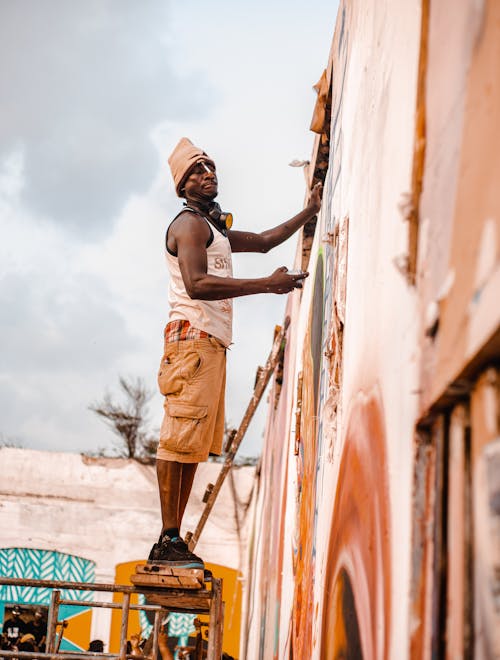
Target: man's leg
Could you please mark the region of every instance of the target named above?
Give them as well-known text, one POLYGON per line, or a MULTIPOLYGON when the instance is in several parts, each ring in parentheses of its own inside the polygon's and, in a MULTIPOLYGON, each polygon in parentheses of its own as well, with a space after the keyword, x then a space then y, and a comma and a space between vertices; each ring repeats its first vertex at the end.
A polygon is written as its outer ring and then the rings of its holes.
POLYGON ((163 531, 173 528, 179 528, 179 503, 181 490, 182 470, 182 463, 157 459, 156 463, 159 492, 161 508, 163 531))
POLYGON ((197 467, 198 463, 182 463, 170 461, 165 461, 158 459, 156 463, 162 518, 162 531, 174 528, 180 529, 185 509, 188 501, 197 467))
POLYGON ((180 537, 179 532, 183 514, 188 500, 197 466, 197 463, 185 464, 180 462, 157 459, 157 472, 162 518, 162 532, 159 540, 152 548, 148 561, 154 562, 158 561, 184 568, 199 568, 203 569, 204 565, 201 559, 189 551, 188 547, 180 537))
MULTIPOLYGON (((187 567, 203 566, 202 560, 191 553, 180 537, 180 527, 191 491, 198 462, 206 459, 212 444, 214 453, 220 453, 223 428, 223 390, 213 389, 213 384, 223 382, 225 375, 225 349, 213 338, 193 341, 187 340, 178 343, 176 349, 178 354, 170 364, 174 366, 169 378, 173 382, 177 372, 174 368, 176 362, 188 365, 195 362, 193 356, 197 357, 197 368, 191 378, 187 378, 179 395, 167 396, 157 455, 157 470, 162 516, 162 535, 151 551, 149 560, 179 565, 182 561, 187 567), (181 404, 186 415, 176 416, 175 404, 181 404), (206 410, 205 415, 198 416, 206 410)), ((162 392, 167 392, 169 386, 167 376, 162 392)))
POLYGON ((195 474, 199 463, 182 463, 182 471, 179 501, 178 514, 179 529, 180 529, 186 506, 191 492, 195 474))

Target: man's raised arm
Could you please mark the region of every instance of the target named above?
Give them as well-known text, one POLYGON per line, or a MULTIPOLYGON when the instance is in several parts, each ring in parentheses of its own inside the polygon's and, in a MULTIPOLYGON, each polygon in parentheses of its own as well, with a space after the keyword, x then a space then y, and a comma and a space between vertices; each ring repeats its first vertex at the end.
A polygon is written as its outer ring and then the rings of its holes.
POLYGON ((187 293, 192 299, 209 300, 217 300, 261 293, 269 293, 284 294, 302 286, 302 281, 307 273, 289 275, 285 266, 276 269, 270 276, 254 279, 241 279, 211 275, 207 273, 206 228, 206 223, 196 216, 192 215, 185 219, 175 231, 175 237, 179 267, 187 293))
POLYGON ((292 218, 269 230, 259 233, 228 230, 228 236, 231 246, 232 252, 256 252, 265 253, 284 242, 286 240, 318 213, 321 204, 322 184, 318 182, 313 188, 311 194, 308 204, 304 209, 292 218))

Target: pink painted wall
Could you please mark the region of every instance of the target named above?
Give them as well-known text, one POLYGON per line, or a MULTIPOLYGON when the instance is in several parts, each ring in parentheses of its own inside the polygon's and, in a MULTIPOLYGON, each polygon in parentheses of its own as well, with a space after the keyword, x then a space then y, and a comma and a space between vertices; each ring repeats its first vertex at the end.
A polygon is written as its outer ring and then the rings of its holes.
MULTIPOLYGON (((500 92, 499 11, 494 2, 452 2, 342 1, 326 71, 332 84, 326 133, 316 139, 310 171, 311 180, 318 178, 324 145, 329 145, 323 202, 309 255, 310 276, 303 291, 291 294, 286 312, 291 316, 282 389, 276 406, 276 390, 271 391, 247 590, 248 608, 241 657, 257 658, 360 658, 372 659, 425 657, 452 644, 440 628, 449 629, 457 639, 464 634, 465 545, 470 522, 468 442, 462 426, 449 435, 449 414, 458 401, 451 385, 472 365, 500 326, 499 224, 500 208, 498 124, 500 92), (454 394, 441 410, 441 401, 446 392, 454 394), (447 514, 461 516, 454 527, 447 514), (448 507, 450 495, 463 499, 448 507), (440 574, 447 586, 443 598, 440 574), (412 255, 416 257, 416 272, 412 272, 412 255), (408 217, 415 219, 410 233, 408 217)), ((299 240, 296 263, 303 262, 302 244, 299 240)), ((466 419, 468 401, 457 418, 466 419)))

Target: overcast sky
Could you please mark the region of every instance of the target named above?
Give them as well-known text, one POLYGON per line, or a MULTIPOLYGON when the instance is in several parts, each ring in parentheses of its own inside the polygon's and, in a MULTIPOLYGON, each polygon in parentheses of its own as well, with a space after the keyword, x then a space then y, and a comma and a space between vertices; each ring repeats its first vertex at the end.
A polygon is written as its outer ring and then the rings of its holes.
MULTIPOLYGON (((235 228, 264 230, 301 210, 304 196, 303 171, 287 166, 292 159, 309 159, 314 137, 308 129, 315 100, 313 87, 327 63, 337 9, 336 1, 253 0, 2 0, 0 7, 0 83, 3 91, 0 112, 0 303, 1 307, 0 440, 45 450, 92 451, 112 445, 113 435, 87 407, 107 392, 116 392, 119 375, 140 376, 153 391, 162 350, 162 331, 167 319, 167 275, 163 249, 164 230, 181 205, 174 191, 166 160, 179 138, 187 135, 217 162, 220 204, 234 214, 235 228)), ((282 323, 285 298, 261 295, 235 301, 235 342, 228 361, 227 419, 237 426, 250 397, 257 365, 264 363, 270 349, 274 325, 282 323)), ((296 238, 267 255, 234 255, 235 276, 265 276, 281 265, 292 265, 296 238)), ((265 404, 250 430, 240 453, 254 456, 260 452, 265 404)), ((150 404, 150 426, 160 426, 163 400, 157 394, 150 404)))

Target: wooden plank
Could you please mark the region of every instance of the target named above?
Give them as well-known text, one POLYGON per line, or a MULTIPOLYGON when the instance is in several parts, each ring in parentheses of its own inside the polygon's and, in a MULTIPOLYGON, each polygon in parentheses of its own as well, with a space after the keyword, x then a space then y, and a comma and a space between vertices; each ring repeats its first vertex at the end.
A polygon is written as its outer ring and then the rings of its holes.
POLYGON ((410 660, 421 660, 427 658, 431 634, 430 595, 432 591, 432 567, 434 551, 433 540, 433 529, 435 522, 435 510, 434 503, 436 495, 435 489, 436 450, 431 440, 430 429, 420 429, 417 434, 416 453, 414 465, 413 494, 412 567, 412 573, 410 595, 411 608, 410 651, 410 660))
POLYGON ((447 529, 448 543, 447 570, 448 574, 446 603, 446 653, 449 658, 466 658, 464 640, 466 599, 471 592, 471 585, 467 585, 466 556, 466 485, 468 481, 466 471, 466 436, 468 424, 468 412, 463 404, 459 404, 454 409, 450 417, 449 439, 448 488, 448 510, 447 529))
POLYGON ((443 657, 444 631, 441 619, 445 611, 446 583, 445 564, 446 550, 446 514, 443 488, 447 485, 445 477, 445 459, 447 462, 447 429, 444 416, 440 415, 435 420, 431 428, 419 429, 417 436, 417 451, 414 469, 412 556, 412 575, 410 595, 411 609, 410 658, 416 660, 443 657))
POLYGON ((203 582, 204 578, 204 569, 197 569, 181 568, 158 564, 140 564, 136 566, 136 574, 186 577, 194 578, 203 582))
POLYGON ((446 563, 447 541, 446 529, 447 507, 446 493, 447 489, 448 434, 445 416, 441 415, 436 420, 432 429, 432 439, 435 449, 436 455, 434 490, 433 543, 433 552, 431 572, 431 590, 428 595, 430 600, 429 607, 431 614, 431 658, 444 658, 445 643, 446 581, 446 563))
POLYGON ((160 592, 146 593, 148 604, 157 604, 167 609, 175 611, 188 611, 192 613, 209 613, 212 598, 210 592, 203 590, 195 590, 185 591, 164 589, 160 592))
POLYGON ((499 605, 500 583, 500 514, 498 502, 500 501, 500 374, 497 368, 492 367, 485 370, 476 381, 471 398, 471 458, 473 521, 473 569, 472 574, 474 586, 472 601, 473 617, 471 634, 473 638, 472 658, 500 658, 500 609, 499 605))
POLYGON ((175 588, 198 589, 202 589, 204 585, 203 578, 199 579, 199 577, 187 575, 184 576, 141 573, 142 574, 133 574, 131 577, 131 581, 135 586, 158 587, 175 588))

